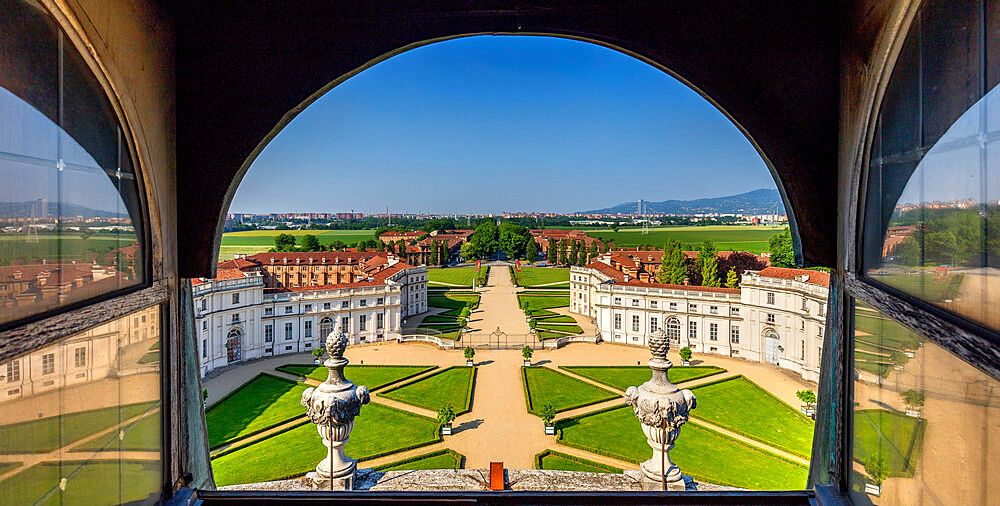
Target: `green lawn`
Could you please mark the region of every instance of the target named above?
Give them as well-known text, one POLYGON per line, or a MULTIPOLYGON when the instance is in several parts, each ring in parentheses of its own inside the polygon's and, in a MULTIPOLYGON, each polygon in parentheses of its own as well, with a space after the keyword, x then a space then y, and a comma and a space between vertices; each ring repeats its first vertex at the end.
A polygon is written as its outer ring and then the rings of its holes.
MULTIPOLYGON (((347 365, 344 369, 345 378, 360 386, 365 386, 371 391, 403 380, 433 369, 438 366, 396 365, 347 365)), ((322 382, 326 380, 329 373, 326 367, 319 365, 289 364, 276 367, 276 370, 300 376, 322 382)))
POLYGON ((582 328, 577 325, 566 324, 550 323, 547 321, 541 321, 536 324, 536 329, 543 330, 557 331, 572 334, 582 334, 583 332, 582 328))
POLYGON ((813 440, 814 422, 767 391, 741 376, 691 388, 698 400, 698 407, 692 412, 693 416, 745 436, 805 458, 809 457, 813 440))
POLYGON ((280 234, 289 234, 295 236, 297 241, 301 241, 301 236, 308 234, 315 235, 321 244, 326 245, 339 240, 348 245, 361 241, 375 238, 374 229, 366 229, 362 230, 262 230, 224 233, 218 257, 220 261, 232 259, 237 252, 250 255, 267 251, 274 247, 274 237, 280 234))
POLYGON ((212 405, 206 412, 206 420, 209 443, 211 448, 304 415, 306 410, 300 404, 302 393, 309 385, 264 373, 255 377, 224 398, 212 405))
MULTIPOLYGON (((309 422, 213 459, 211 464, 217 486, 275 480, 303 475, 314 468, 327 455, 327 449, 323 446, 315 425, 309 422)), ((370 403, 363 407, 345 450, 350 457, 360 460, 367 459, 429 444, 440 441, 439 425, 431 419, 374 403, 370 403)))
POLYGON ((570 316, 560 315, 557 314, 553 316, 537 316, 533 317, 538 321, 539 324, 544 323, 576 323, 576 320, 570 316))
POLYGON ((528 411, 537 414, 546 403, 551 403, 557 412, 564 411, 605 401, 620 398, 619 394, 604 389, 545 367, 536 366, 522 368, 528 411))
MULTIPOLYGON (((637 386, 651 379, 651 372, 648 366, 560 366, 560 368, 617 389, 624 392, 629 386, 637 386)), ((668 378, 674 383, 680 383, 721 373, 727 370, 714 366, 691 366, 681 367, 675 366, 668 370, 668 378)))
POLYGON ((423 329, 429 329, 443 333, 440 337, 457 339, 459 331, 465 324, 465 320, 460 315, 462 308, 468 307, 471 312, 477 308, 480 300, 480 295, 457 293, 450 291, 439 294, 428 295, 428 303, 429 307, 444 308, 448 310, 424 318, 418 328, 423 329))
POLYGON ((902 325, 880 315, 859 311, 855 314, 855 329, 869 335, 858 335, 855 340, 890 349, 911 350, 918 349, 922 344, 922 338, 902 325))
POLYGON ((622 469, 610 466, 551 450, 547 450, 535 456, 535 468, 537 469, 608 473, 623 473, 622 469))
POLYGON ((472 281, 477 275, 475 267, 447 267, 443 268, 429 268, 427 274, 428 283, 442 283, 450 285, 458 285, 468 287, 472 287, 472 281))
POLYGON ((68 233, 61 237, 56 234, 50 234, 40 233, 37 237, 38 241, 27 242, 25 234, 0 234, 0 265, 9 265, 12 261, 17 260, 27 263, 35 263, 40 259, 52 260, 61 259, 81 259, 87 261, 95 254, 103 255, 114 249, 130 244, 135 238, 127 235, 118 236, 113 234, 95 234, 85 239, 74 233, 68 233))
POLYGON ((942 302, 947 299, 953 299, 958 295, 964 276, 963 274, 954 274, 941 278, 932 272, 917 272, 919 273, 893 274, 881 274, 873 273, 871 277, 876 280, 899 290, 916 296, 924 300, 934 303, 942 302))
POLYGON ((118 425, 121 421, 137 416, 155 407, 157 402, 147 402, 121 406, 117 406, 59 416, 55 416, 8 425, 0 426, 0 439, 3 443, 2 451, 6 454, 31 453, 40 453, 53 451, 65 445, 118 425))
POLYGON ((159 351, 150 351, 141 357, 138 361, 138 363, 143 364, 156 363, 160 361, 160 355, 159 351))
POLYGON ((141 451, 159 451, 161 447, 161 419, 159 409, 123 428, 124 438, 119 441, 119 433, 115 431, 103 437, 95 438, 88 442, 72 449, 73 452, 82 451, 116 451, 123 450, 128 451, 132 450, 141 451))
POLYGON ((863 463, 872 453, 885 457, 893 476, 912 476, 918 459, 926 424, 924 420, 885 410, 855 410, 854 415, 854 460, 863 463))
MULTIPOLYGON (((772 454, 743 444, 728 437, 688 423, 682 427, 675 447, 670 453, 672 461, 679 465, 684 474, 706 482, 757 490, 791 490, 804 488, 808 471, 806 467, 786 460, 772 454)), ((560 422, 561 443, 636 463, 649 459, 653 455, 632 409, 627 406, 560 422)))
POLYGON ((447 469, 460 469, 464 460, 464 456, 450 449, 444 449, 404 460, 375 467, 374 470, 381 471, 416 470, 447 469))
POLYGON ((131 502, 151 503, 160 497, 161 462, 157 461, 115 460, 99 460, 86 463, 77 461, 45 462, 25 469, 0 483, 0 504, 42 504, 46 505, 73 504, 117 504, 131 502), (60 479, 67 478, 64 491, 60 491, 60 479))
POLYGON ((532 310, 546 309, 569 306, 569 294, 563 295, 544 296, 540 295, 517 295, 519 304, 523 309, 532 310))
POLYGON ((447 404, 450 403, 457 414, 466 413, 471 407, 471 389, 475 368, 464 366, 453 366, 414 382, 410 383, 381 392, 379 396, 435 411, 447 404))
POLYGON ((556 283, 568 283, 570 271, 568 268, 542 267, 522 267, 519 274, 515 268, 513 272, 516 276, 516 281, 519 286, 531 288, 535 286, 556 283))
POLYGON ((478 307, 480 299, 480 295, 465 295, 448 293, 444 295, 428 295, 428 305, 432 307, 452 309, 460 310, 463 307, 469 306, 471 311, 478 307))

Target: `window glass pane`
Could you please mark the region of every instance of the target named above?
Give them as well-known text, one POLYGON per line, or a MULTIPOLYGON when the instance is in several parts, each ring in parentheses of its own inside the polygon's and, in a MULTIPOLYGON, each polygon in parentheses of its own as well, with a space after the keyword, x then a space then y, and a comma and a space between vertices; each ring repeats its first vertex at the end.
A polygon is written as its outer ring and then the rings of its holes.
POLYGON ((857 504, 987 504, 1000 493, 1000 483, 993 478, 1000 469, 1000 460, 995 456, 1000 444, 1000 382, 958 358, 941 347, 865 305, 856 303, 855 318, 853 470, 850 477, 851 493, 857 504))
POLYGON ((865 229, 864 267, 869 277, 990 327, 1000 329, 1000 313, 988 309, 1000 303, 1000 164, 1000 87, 984 91, 980 52, 981 10, 974 3, 962 4, 929 1, 916 21, 896 65, 881 110, 870 164, 865 229))
POLYGON ((65 305, 141 283, 145 280, 143 236, 134 226, 143 223, 137 182, 130 152, 105 94, 83 61, 42 10, 25 2, 4 2, 5 17, 0 20, 0 49, 4 71, 0 73, 0 309, 0 325, 65 305), (19 61, 25 58, 36 58, 31 62, 19 61))
POLYGON ((152 503, 158 499, 161 479, 160 306, 154 306, 0 363, 0 504, 115 504, 127 502, 152 503))

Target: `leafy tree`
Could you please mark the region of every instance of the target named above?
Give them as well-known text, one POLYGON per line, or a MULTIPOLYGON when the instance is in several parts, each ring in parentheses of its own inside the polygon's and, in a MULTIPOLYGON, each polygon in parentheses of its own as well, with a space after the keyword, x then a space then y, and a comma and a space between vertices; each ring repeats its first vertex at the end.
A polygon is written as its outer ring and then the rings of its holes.
POLYGON ((529 263, 533 263, 537 261, 538 257, 538 246, 534 238, 530 238, 526 247, 525 255, 526 259, 529 263))
POLYGON ((772 266, 790 268, 795 266, 795 261, 793 245, 789 228, 785 228, 782 232, 774 235, 769 239, 770 262, 772 266))
POLYGON ((558 246, 557 242, 554 238, 550 237, 548 240, 547 251, 547 259, 550 264, 556 264, 558 259, 558 246))
POLYGON ((576 240, 570 246, 569 254, 566 263, 570 265, 576 265, 579 252, 578 243, 576 240))
POLYGON ((617 233, 618 231, 619 233, 619 227, 617 224, 612 227, 613 232, 617 233))
POLYGON ((567 242, 565 238, 559 241, 558 263, 564 265, 568 262, 567 249, 567 242))
POLYGON ((589 249, 588 262, 592 262, 598 258, 599 252, 598 247, 596 239, 595 241, 591 241, 589 249))
POLYGON ((703 243, 698 255, 698 259, 701 267, 702 286, 713 287, 720 287, 720 281, 718 271, 718 257, 716 248, 710 240, 705 240, 703 243))
POLYGON ((456 417, 456 415, 452 406, 450 403, 440 407, 437 413, 437 422, 442 425, 448 425, 452 423, 456 417))
POLYGON ((658 273, 658 279, 661 283, 678 285, 682 284, 684 279, 687 275, 686 259, 678 241, 670 236, 664 248, 664 254, 660 269, 658 273))
POLYGON ((513 222, 505 221, 500 225, 499 232, 499 247, 510 259, 517 259, 524 255, 527 245, 529 241, 533 242, 529 232, 525 227, 513 222))
POLYGON ((880 486, 890 474, 890 469, 886 460, 882 455, 872 454, 862 463, 866 473, 868 474, 874 484, 880 486))
POLYGON ((685 346, 679 350, 679 354, 682 360, 686 361, 690 361, 690 360, 693 355, 693 353, 690 347, 685 346))
POLYGON ((522 356, 525 361, 529 361, 531 358, 533 354, 533 350, 530 346, 526 346, 521 349, 522 356))
POLYGON ((464 357, 468 360, 472 360, 476 354, 475 349, 470 346, 464 349, 464 357))
POLYGON ((587 255, 586 249, 584 244, 577 242, 577 260, 576 265, 581 266, 585 265, 587 262, 586 253, 587 255))
POLYGON ((550 402, 546 402, 539 411, 539 414, 543 421, 546 426, 551 426, 554 419, 556 415, 556 410, 550 402))
POLYGON ((801 390, 796 392, 796 397, 801 401, 806 404, 807 407, 811 407, 817 400, 816 393, 812 390, 807 389, 805 390, 801 390))
POLYGON ((923 406, 925 402, 925 395, 921 392, 914 389, 906 390, 900 394, 903 401, 906 405, 915 408, 919 408, 923 406))
POLYGON ((479 259, 493 254, 497 250, 498 244, 498 228, 491 218, 483 221, 476 227, 470 241, 476 244, 476 248, 479 259))
POLYGON ((321 358, 325 352, 325 348, 320 347, 318 348, 317 348, 312 351, 312 355, 317 359, 321 358))
POLYGON ((429 265, 437 265, 439 262, 439 253, 440 253, 437 240, 435 239, 431 241, 430 252, 429 265))
POLYGON ((322 251, 322 247, 319 241, 315 235, 309 234, 304 234, 301 239, 301 244, 298 251, 307 252, 313 252, 322 251))
POLYGON ((275 251, 278 252, 291 252, 296 251, 295 245, 297 244, 294 235, 281 233, 274 237, 275 251))
POLYGON ((462 258, 466 261, 470 261, 478 258, 479 254, 476 244, 472 242, 467 242, 461 246, 460 253, 462 258))
POLYGON ((439 262, 441 266, 447 264, 450 259, 450 253, 449 248, 447 242, 442 242, 439 247, 440 248, 439 255, 439 262))
POLYGON ((737 277, 737 287, 740 278, 745 271, 750 270, 762 270, 767 266, 758 256, 748 252, 732 252, 724 259, 719 259, 720 272, 727 272, 734 269, 737 277))
POLYGON ((612 248, 613 240, 602 240, 602 244, 601 251, 603 253, 607 253, 612 248))
POLYGON ((739 278, 736 273, 735 268, 730 268, 728 272, 725 284, 726 288, 739 288, 739 278))

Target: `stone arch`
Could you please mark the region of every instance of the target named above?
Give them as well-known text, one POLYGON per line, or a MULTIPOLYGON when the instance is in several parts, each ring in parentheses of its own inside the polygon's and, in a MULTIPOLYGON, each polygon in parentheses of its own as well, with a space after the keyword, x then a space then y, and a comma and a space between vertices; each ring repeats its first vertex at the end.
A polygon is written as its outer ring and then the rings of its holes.
POLYGON ((680 320, 676 317, 671 316, 665 321, 664 326, 667 338, 671 344, 679 344, 681 335, 681 325, 680 320))
POLYGON ((325 342, 326 338, 333 332, 337 329, 333 318, 328 316, 321 319, 319 323, 319 335, 321 342, 325 342))
POLYGON ((243 333, 241 328, 232 328, 227 334, 227 338, 225 343, 227 354, 227 363, 233 363, 242 361, 242 341, 243 333))

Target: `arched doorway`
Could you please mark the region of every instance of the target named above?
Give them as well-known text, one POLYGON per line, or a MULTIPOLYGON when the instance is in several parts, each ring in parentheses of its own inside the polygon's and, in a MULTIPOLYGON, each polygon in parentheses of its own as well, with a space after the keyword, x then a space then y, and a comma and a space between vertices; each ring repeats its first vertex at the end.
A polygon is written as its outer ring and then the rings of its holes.
POLYGON ((665 328, 668 339, 671 344, 679 346, 680 344, 681 326, 679 320, 675 317, 671 317, 667 319, 665 328))
POLYGON ((321 345, 331 333, 335 331, 335 325, 333 319, 330 317, 325 317, 320 320, 319 327, 321 345))
POLYGON ((242 331, 239 329, 233 329, 228 332, 226 343, 227 357, 227 363, 232 363, 241 361, 241 351, 242 331))
POLYGON ((765 360, 769 363, 777 365, 779 364, 782 347, 780 345, 780 338, 776 331, 769 328, 764 331, 763 337, 765 353, 765 360))

